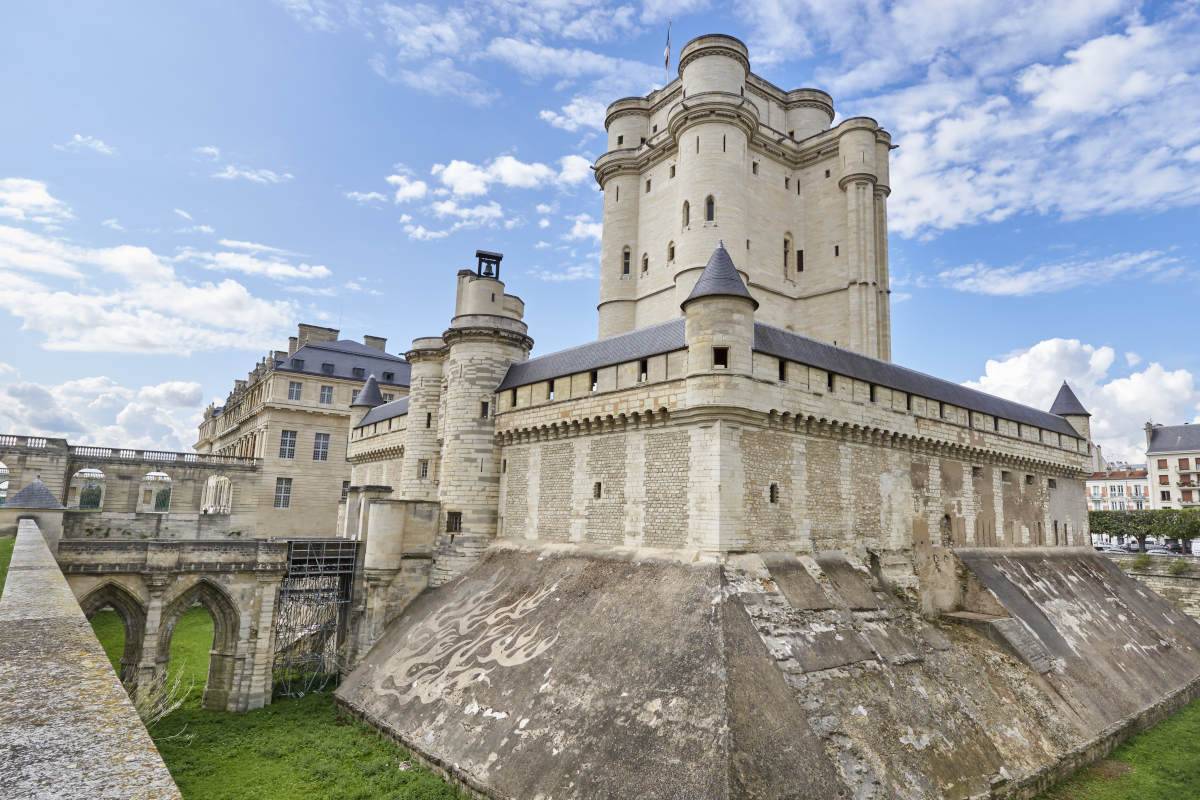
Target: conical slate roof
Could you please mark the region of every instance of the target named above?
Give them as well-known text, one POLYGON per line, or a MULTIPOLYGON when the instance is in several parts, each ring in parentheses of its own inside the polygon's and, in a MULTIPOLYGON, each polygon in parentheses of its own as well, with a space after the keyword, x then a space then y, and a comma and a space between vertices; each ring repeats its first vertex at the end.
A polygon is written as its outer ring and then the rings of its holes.
POLYGON ((21 509, 43 509, 54 510, 66 508, 58 500, 51 491, 38 477, 33 482, 19 490, 7 500, 6 507, 21 509))
POLYGON ((363 406, 373 408, 377 406, 382 405, 384 401, 374 374, 372 374, 367 379, 357 398, 351 405, 351 407, 361 407, 363 406))
POLYGON ((1065 380, 1050 409, 1050 413, 1060 416, 1091 416, 1089 412, 1084 408, 1065 380))
POLYGON ((705 297, 720 296, 742 297, 752 301, 756 310, 759 304, 749 292, 722 241, 714 251, 692 291, 680 307, 685 309, 689 302, 705 297))

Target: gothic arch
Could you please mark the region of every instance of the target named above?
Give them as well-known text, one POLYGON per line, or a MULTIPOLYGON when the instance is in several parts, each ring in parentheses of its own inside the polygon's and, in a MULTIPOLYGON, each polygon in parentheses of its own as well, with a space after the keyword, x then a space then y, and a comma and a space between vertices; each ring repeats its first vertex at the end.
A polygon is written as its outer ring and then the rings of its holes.
POLYGON ((159 630, 157 660, 160 671, 165 671, 170 657, 170 646, 175 627, 183 613, 196 603, 205 606, 213 620, 214 629, 208 674, 203 697, 203 707, 212 710, 228 710, 229 702, 233 695, 237 658, 237 650, 240 634, 240 614, 236 604, 224 589, 207 579, 201 579, 176 597, 163 611, 159 630))
POLYGON ((138 664, 141 656, 146 624, 146 609, 139 599, 128 589, 115 581, 107 581, 94 589, 80 601, 80 606, 89 621, 94 615, 105 608, 112 608, 121 619, 124 629, 124 646, 121 658, 120 678, 128 688, 132 688, 136 682, 138 664))

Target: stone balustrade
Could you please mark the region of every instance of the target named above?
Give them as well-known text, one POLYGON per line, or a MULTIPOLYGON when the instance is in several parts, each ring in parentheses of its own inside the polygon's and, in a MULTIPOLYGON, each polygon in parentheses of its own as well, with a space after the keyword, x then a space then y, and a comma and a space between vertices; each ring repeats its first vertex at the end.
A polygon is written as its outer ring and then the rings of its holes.
POLYGON ((13 800, 54 797, 63 800, 111 798, 150 800, 180 798, 179 791, 47 546, 39 527, 31 520, 22 520, 0 605, 0 797, 13 800))

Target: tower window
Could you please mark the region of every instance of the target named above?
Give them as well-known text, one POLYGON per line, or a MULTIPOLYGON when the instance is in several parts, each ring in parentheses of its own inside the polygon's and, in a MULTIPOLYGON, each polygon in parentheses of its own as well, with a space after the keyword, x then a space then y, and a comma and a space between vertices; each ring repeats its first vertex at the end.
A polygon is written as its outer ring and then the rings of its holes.
POLYGON ((829 178, 831 177, 831 173, 829 169, 825 169, 825 178, 829 178))
POLYGON ((480 417, 484 419, 489 418, 490 405, 488 401, 481 401, 480 412, 481 410, 480 417))
POLYGON ((647 274, 649 266, 648 254, 643 254, 641 264, 641 270, 642 274, 647 274))
POLYGON ((602 499, 602 482, 595 482, 593 486, 593 499, 602 499))
POLYGON ((757 175, 759 170, 759 165, 757 161, 753 161, 752 164, 752 174, 757 175))
POLYGON ((630 263, 631 255, 629 249, 625 248, 622 253, 622 275, 630 275, 630 263))
POLYGON ((700 153, 700 138, 698 135, 695 140, 695 145, 696 153, 700 153))
POLYGON ((462 531, 462 512, 454 511, 447 512, 446 525, 446 531, 456 533, 462 531))
POLYGON ((590 389, 591 392, 596 392, 598 389, 598 371, 592 370, 589 375, 590 389))
POLYGON ((768 499, 771 504, 777 504, 779 500, 779 487, 777 483, 771 483, 769 486, 768 499))
POLYGON ((617 144, 618 146, 623 145, 624 138, 623 135, 618 135, 617 140, 617 144))
POLYGON ((785 177, 785 190, 790 189, 790 177, 785 177))
POLYGON ((790 236, 785 236, 783 240, 783 269, 785 277, 787 276, 790 265, 791 255, 791 240, 790 236))
POLYGON ((781 382, 787 382, 787 364, 788 362, 783 359, 778 359, 778 380, 781 382))
POLYGON ((795 139, 795 131, 793 130, 789 130, 788 133, 789 138, 795 139))
POLYGON ((648 359, 641 359, 639 362, 639 373, 638 382, 644 382, 648 380, 648 359))
POLYGON ((876 385, 872 384, 869 387, 869 400, 872 404, 876 402, 877 394, 877 389, 876 385))
POLYGON ((722 148, 723 152, 726 152, 726 136, 723 135, 722 140, 722 148))
POLYGON ((913 396, 910 394, 906 396, 906 410, 911 412, 913 409, 913 396))
POLYGON ((833 392, 835 389, 835 377, 834 373, 830 372, 827 375, 827 388, 829 392, 833 392))
POLYGON ((688 201, 684 201, 682 208, 682 226, 686 229, 690 223, 690 204, 688 201))
POLYGON ((646 137, 640 137, 640 145, 645 145, 646 141, 646 137))
POLYGON ((547 385, 546 400, 555 400, 555 381, 552 379, 548 381, 547 385))
POLYGON ((651 187, 652 183, 650 179, 647 179, 645 183, 645 192, 648 193, 651 191, 651 187))
POLYGON ((510 396, 511 406, 515 408, 517 405, 517 388, 512 388, 510 396))
POLYGON ((797 261, 796 272, 804 272, 804 251, 801 249, 797 251, 797 261))
POLYGON ((840 255, 840 247, 839 245, 835 245, 834 250, 834 254, 836 258, 840 255))
POLYGON ((673 179, 676 175, 676 167, 673 163, 669 168, 669 177, 673 179))
POLYGON ((425 459, 421 459, 418 463, 418 477, 423 480, 428 478, 429 474, 429 460, 425 459))
POLYGON ((710 194, 705 201, 705 218, 707 222, 715 222, 715 198, 710 194))
POLYGON ((729 360, 729 347, 713 347, 712 351, 713 359, 713 369, 724 369, 728 368, 729 360))
POLYGON ((620 189, 619 185, 618 185, 614 187, 615 189, 615 202, 619 203, 619 189, 620 189))
POLYGON ((432 415, 431 412, 427 412, 426 415, 425 426, 427 429, 431 428, 432 415))
POLYGON ((667 254, 667 258, 668 262, 673 262, 675 259, 675 244, 673 241, 668 244, 667 254))

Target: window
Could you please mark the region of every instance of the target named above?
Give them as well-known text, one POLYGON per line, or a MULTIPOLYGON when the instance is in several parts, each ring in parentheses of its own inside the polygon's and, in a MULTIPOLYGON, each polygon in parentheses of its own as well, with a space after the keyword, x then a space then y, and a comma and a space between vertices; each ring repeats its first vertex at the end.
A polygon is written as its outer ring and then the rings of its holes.
POLYGON ((365 369, 361 367, 356 367, 352 369, 352 373, 355 378, 365 378, 365 369))
POLYGON ((979 478, 983 477, 983 468, 980 466, 972 466, 972 478, 979 478))
POLYGON ((690 223, 690 205, 688 201, 684 201, 682 208, 682 226, 686 229, 690 223))
POLYGON ((1169 475, 1159 475, 1159 484, 1165 486, 1170 485, 1169 475))
POLYGON ((553 378, 547 382, 546 399, 549 400, 555 400, 555 382, 553 378))
POLYGON ((1056 479, 1052 478, 1048 478, 1047 483, 1049 489, 1057 489, 1057 484, 1056 479))
POLYGON ((673 179, 676 175, 676 166, 672 164, 669 168, 669 177, 673 179))
POLYGON ((1001 478, 1002 482, 1007 483, 1011 483, 1011 473, 1008 471, 1001 471, 1001 478))
POLYGON ((614 187, 615 191, 615 202, 619 203, 619 189, 620 189, 619 185, 618 185, 614 187))
POLYGON ((321 371, 325 374, 334 374, 334 369, 335 365, 332 363, 326 362, 321 364, 321 371))
POLYGON ((393 383, 395 377, 394 372, 386 371, 382 373, 384 382, 393 383))
POLYGON ((788 133, 788 137, 794 139, 795 137, 795 131, 793 130, 789 130, 788 133))
POLYGON ((278 477, 276 481, 274 499, 274 507, 282 509, 290 507, 290 500, 292 488, 292 478, 278 477))
POLYGON ((640 143, 641 145, 645 145, 646 141, 646 137, 640 137, 640 143))
POLYGON ((1169 490, 1165 491, 1160 491, 1160 499, 1163 501, 1171 501, 1171 494, 1169 490))
POLYGON ((279 457, 290 459, 294 458, 297 438, 297 432, 292 430, 282 430, 280 438, 279 457))
POLYGON ((644 275, 648 273, 649 265, 648 254, 644 253, 642 257, 641 264, 641 273, 644 275))
POLYGON ((358 397, 360 393, 360 389, 353 389, 352 391, 351 406, 356 402, 358 397))
POLYGON ((305 362, 304 359, 299 359, 293 358, 291 363, 293 368, 301 371, 304 367, 305 362))
POLYGON ((796 269, 797 273, 804 271, 804 252, 801 248, 796 254, 797 264, 796 269))
POLYGON ((329 453, 330 433, 316 433, 314 436, 313 461, 327 461, 329 453))
POLYGON ((446 519, 446 531, 452 533, 462 532, 462 513, 457 511, 448 511, 446 519))
POLYGON ((791 189, 790 188, 790 177, 785 177, 785 190, 791 189))
POLYGON ((650 193, 652 182, 650 178, 645 181, 645 193, 650 193))
POLYGON ((290 381, 288 389, 288 400, 293 401, 299 401, 302 397, 302 382, 290 381))
POLYGON ((394 399, 395 396, 394 393, 382 393, 382 398, 385 403, 390 402, 394 399))
POLYGON ((752 175, 758 175, 759 169, 759 165, 757 161, 753 161, 752 164, 752 175))
POLYGON ((706 222, 715 222, 715 198, 710 194, 705 201, 705 218, 706 222))
POLYGON ((425 422, 425 428, 431 428, 432 416, 431 412, 427 412, 425 422))
POLYGON ((1035 481, 1035 476, 1028 473, 1025 477, 1025 484, 1030 486, 1034 485, 1035 481))
POLYGON ((593 499, 602 499, 602 482, 595 482, 593 486, 593 499))
POLYGON ((726 153, 726 136, 723 135, 722 140, 722 151, 726 153))
POLYGON ((333 395, 334 391, 332 386, 324 385, 320 387, 319 394, 319 403, 329 405, 333 403, 333 395))
POLYGON ((1189 458, 1179 458, 1178 461, 1178 469, 1181 471, 1189 471, 1189 458))
POLYGON ((488 401, 482 401, 480 407, 481 415, 480 413, 481 418, 486 419, 489 417, 490 406, 488 401))
POLYGON ((1168 469, 1168 459, 1157 459, 1157 468, 1161 470, 1168 469))
POLYGON ((729 347, 713 347, 712 352, 714 369, 723 369, 728 368, 729 358, 729 347))
POLYGON ((791 249, 792 245, 790 236, 785 236, 783 239, 783 248, 782 257, 783 271, 786 278, 790 266, 791 256, 791 249))
POLYGON ((668 245, 667 252, 667 262, 674 262, 675 258, 675 244, 672 240, 668 245))
POLYGON ((590 391, 595 393, 598 389, 598 371, 592 370, 589 375, 590 391))
POLYGON ((638 382, 645 382, 648 378, 648 359, 642 359, 639 361, 638 382))
POLYGON ((877 387, 873 384, 869 384, 869 402, 874 403, 876 402, 877 394, 877 387))
POLYGON ((1192 490, 1188 489, 1181 491, 1181 500, 1184 502, 1191 502, 1193 497, 1192 490))
POLYGON ((834 254, 836 258, 840 255, 840 247, 839 245, 835 245, 834 250, 834 254))
POLYGON ((624 139, 623 135, 618 135, 617 138, 617 144, 618 146, 623 145, 623 141, 624 139))
POLYGON ((826 169, 825 172, 825 178, 830 178, 831 174, 830 170, 826 169))
POLYGON ((510 392, 510 406, 515 408, 517 405, 517 389, 513 388, 510 392))
POLYGON ((835 374, 830 371, 827 375, 827 390, 832 393, 835 389, 835 374))
POLYGON ((418 463, 418 477, 423 480, 428 478, 429 472, 429 460, 425 459, 421 459, 418 463))
POLYGON ((631 255, 629 249, 625 248, 622 253, 622 275, 630 275, 630 263, 631 255))
POLYGON ((787 382, 787 366, 788 362, 783 359, 778 359, 778 380, 781 382, 787 382))
POLYGON ((771 483, 769 486, 768 497, 770 504, 777 504, 779 500, 779 487, 777 483, 771 483))
POLYGON ((350 487, 351 483, 349 480, 342 480, 341 497, 341 501, 345 501, 347 500, 350 487))
POLYGON ((700 137, 696 135, 695 144, 695 149, 696 153, 700 153, 700 137))

